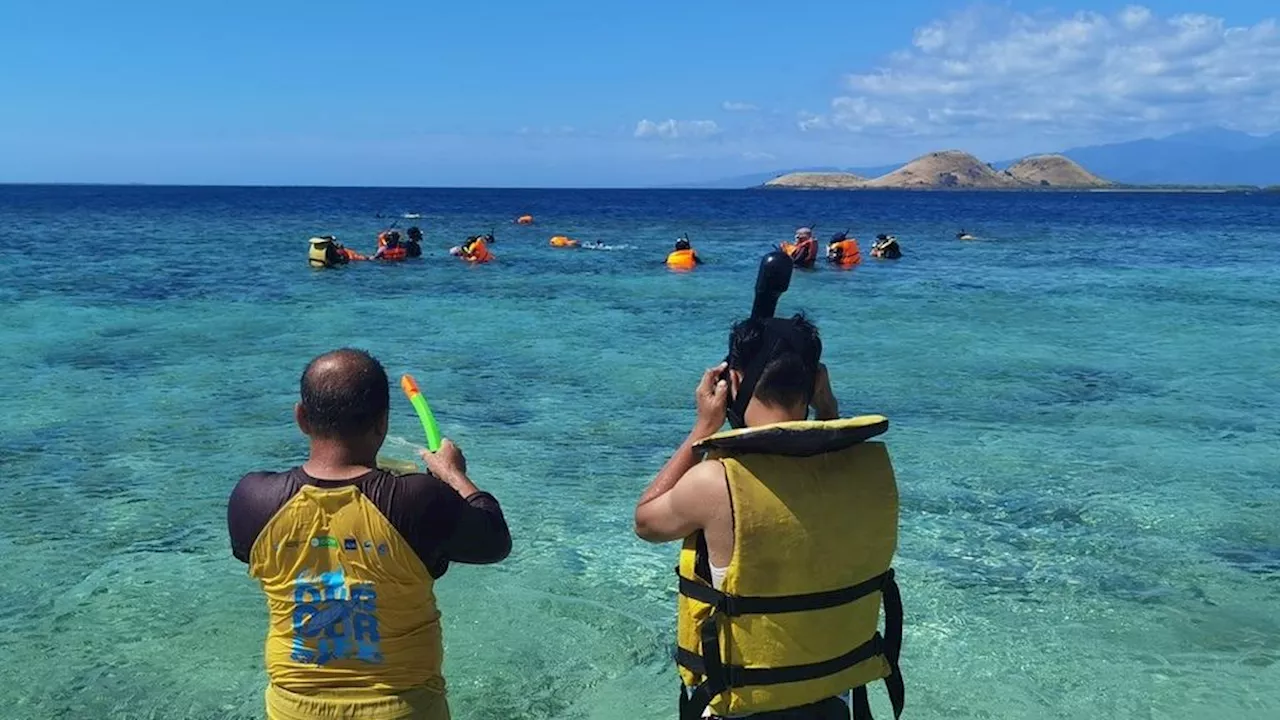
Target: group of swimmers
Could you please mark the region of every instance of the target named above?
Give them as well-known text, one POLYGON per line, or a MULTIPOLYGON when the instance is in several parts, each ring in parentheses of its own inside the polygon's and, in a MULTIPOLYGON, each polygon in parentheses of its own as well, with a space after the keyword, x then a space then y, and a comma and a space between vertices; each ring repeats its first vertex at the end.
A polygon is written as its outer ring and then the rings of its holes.
MULTIPOLYGON (((317 268, 329 268, 367 260, 395 262, 422 256, 422 231, 417 226, 408 228, 403 237, 398 230, 388 229, 378 234, 376 251, 371 255, 366 256, 344 246, 332 235, 311 237, 308 261, 310 265, 317 268)), ((818 243, 810 226, 796 229, 793 242, 784 242, 778 247, 792 259, 796 267, 813 268, 819 256, 818 243)), ((861 264, 862 256, 858 241, 845 230, 833 235, 828 243, 825 258, 832 264, 845 269, 861 264)), ((489 247, 495 243, 494 232, 470 236, 463 243, 450 249, 449 254, 471 263, 487 263, 496 258, 489 247)), ((666 256, 665 263, 671 270, 688 271, 704 263, 685 234, 676 240, 673 250, 666 256)), ((903 256, 897 237, 879 233, 870 251, 871 258, 895 260, 903 256)), ((551 247, 566 248, 587 247, 604 248, 601 243, 583 246, 577 241, 565 236, 555 236, 550 239, 551 247)), ((532 222, 531 216, 522 216, 516 223, 528 225, 532 222)), ((975 239, 963 230, 956 237, 962 240, 975 239)))
MULTIPOLYGON (((795 233, 793 242, 780 244, 781 249, 788 254, 797 267, 812 268, 818 257, 818 246, 811 227, 800 227, 795 233)), ((841 231, 832 236, 827 246, 826 259, 831 263, 844 267, 851 267, 860 263, 862 259, 861 251, 856 238, 851 237, 847 231, 841 231)), ((898 259, 902 257, 901 248, 895 236, 884 234, 879 234, 870 252, 871 256, 878 259, 898 259)))
POLYGON ((403 238, 398 230, 389 229, 379 234, 377 240, 377 247, 372 255, 366 256, 345 246, 333 235, 312 237, 309 241, 310 245, 308 262, 311 267, 320 268, 334 267, 354 261, 373 260, 395 262, 422 256, 421 243, 423 239, 421 229, 415 226, 407 229, 403 238))
MULTIPOLYGON (((802 227, 796 230, 793 242, 784 242, 778 247, 791 258, 796 267, 812 268, 818 259, 818 246, 811 227, 802 227)), ((861 251, 856 238, 851 237, 847 230, 834 234, 827 245, 826 258, 830 263, 846 268, 858 265, 862 261, 861 251)), ((686 235, 676 240, 674 250, 667 256, 666 263, 668 267, 678 270, 690 270, 703 262, 691 246, 686 235)), ((900 245, 893 235, 879 234, 870 252, 871 256, 878 259, 898 259, 902 257, 900 245)))

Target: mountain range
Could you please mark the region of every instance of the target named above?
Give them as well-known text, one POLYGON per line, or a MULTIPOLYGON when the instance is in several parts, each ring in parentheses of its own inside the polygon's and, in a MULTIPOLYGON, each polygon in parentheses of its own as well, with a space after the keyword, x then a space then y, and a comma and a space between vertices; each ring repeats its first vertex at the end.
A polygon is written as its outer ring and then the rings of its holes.
MULTIPOLYGON (((1217 127, 1195 130, 1159 138, 1073 148, 1059 153, 1087 168, 1093 173, 1114 183, 1136 185, 1280 185, 1280 133, 1261 137, 1217 127)), ((846 172, 869 178, 878 177, 894 171, 903 164, 873 167, 803 167, 724 178, 716 181, 681 186, 704 188, 738 188, 757 187, 783 174, 794 172, 846 172)), ((992 164, 1002 171, 1016 164, 1017 158, 992 164)))

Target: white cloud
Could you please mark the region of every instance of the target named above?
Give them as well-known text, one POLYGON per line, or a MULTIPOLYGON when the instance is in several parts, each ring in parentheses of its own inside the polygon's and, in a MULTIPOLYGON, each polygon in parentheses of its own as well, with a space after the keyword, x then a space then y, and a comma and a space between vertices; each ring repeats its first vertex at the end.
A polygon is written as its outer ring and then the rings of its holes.
POLYGON ((638 138, 683 139, 700 139, 710 137, 719 133, 720 129, 715 121, 707 120, 678 121, 673 119, 657 122, 644 119, 638 122, 634 131, 634 136, 638 138))
POLYGON ((911 47, 889 55, 884 66, 846 77, 847 93, 832 100, 829 111, 820 115, 801 113, 798 125, 803 132, 837 128, 857 132, 905 136, 992 134, 1031 129, 1039 133, 1082 134, 1172 130, 1202 125, 1224 125, 1244 130, 1274 130, 1280 121, 1280 29, 1274 19, 1243 27, 1231 27, 1221 18, 1200 14, 1159 17, 1144 7, 1131 6, 1111 16, 1087 11, 1071 15, 1027 14, 979 6, 916 30, 911 47))
POLYGON ((730 112, 753 112, 759 109, 756 105, 744 102, 728 101, 723 101, 722 106, 723 110, 730 112))

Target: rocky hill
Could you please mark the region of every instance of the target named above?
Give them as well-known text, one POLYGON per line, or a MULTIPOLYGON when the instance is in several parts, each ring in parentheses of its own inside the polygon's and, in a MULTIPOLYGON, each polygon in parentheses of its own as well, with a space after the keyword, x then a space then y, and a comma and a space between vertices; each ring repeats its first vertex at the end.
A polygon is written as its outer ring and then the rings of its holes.
POLYGON ((1040 155, 1026 158, 1016 163, 1007 170, 1008 175, 1023 184, 1040 187, 1083 188, 1105 187, 1111 184, 1086 170, 1077 163, 1062 155, 1040 155))
POLYGON ((848 172, 796 172, 784 174, 766 182, 763 187, 774 189, 884 189, 935 190, 958 189, 985 190, 1051 189, 1090 189, 1108 187, 1113 184, 1091 173, 1072 160, 1062 155, 1040 155, 1028 157, 1002 171, 972 155, 958 150, 949 150, 930 153, 915 159, 903 166, 872 179, 848 172))
POLYGON ((866 188, 895 189, 950 189, 954 188, 997 189, 1018 187, 1021 183, 1006 172, 998 171, 968 153, 951 150, 930 153, 911 161, 899 169, 864 183, 866 188))
POLYGON ((836 172, 794 172, 777 177, 765 183, 765 187, 778 188, 805 189, 853 189, 860 188, 866 183, 866 179, 852 173, 836 172))

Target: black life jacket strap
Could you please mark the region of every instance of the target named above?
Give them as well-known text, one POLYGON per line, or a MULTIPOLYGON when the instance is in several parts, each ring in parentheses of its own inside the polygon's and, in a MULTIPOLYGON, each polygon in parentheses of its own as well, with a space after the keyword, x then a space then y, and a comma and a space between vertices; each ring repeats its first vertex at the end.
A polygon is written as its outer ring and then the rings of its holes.
MULTIPOLYGON (((835 658, 808 664, 765 668, 752 668, 734 665, 724 665, 718 656, 708 656, 704 643, 704 654, 700 655, 685 648, 678 648, 676 658, 677 664, 698 675, 711 678, 713 673, 721 674, 719 685, 725 689, 790 683, 818 679, 835 674, 884 653, 883 639, 878 632, 871 639, 849 652, 835 658)), ((719 646, 718 639, 715 644, 718 652, 719 646)), ((707 637, 703 627, 703 638, 707 637)))
POLYGON ((694 672, 703 676, 704 680, 686 698, 682 688, 680 708, 680 720, 699 720, 703 712, 716 696, 728 689, 732 684, 729 669, 722 663, 717 615, 714 613, 700 624, 699 631, 702 653, 700 658, 682 648, 678 650, 677 663, 689 667, 679 654, 685 653, 693 658, 699 667, 694 672))
MULTIPOLYGON (((767 597, 757 596, 733 596, 681 575, 678 587, 679 593, 693 600, 713 606, 718 612, 731 617, 752 614, 767 614, 797 612, 826 609, 851 603, 878 591, 884 593, 886 613, 890 612, 889 593, 893 593, 900 609, 901 602, 894 579, 894 570, 890 570, 855 585, 828 591, 796 595, 767 597)), ((896 644, 901 645, 901 623, 897 627, 896 644)), ((891 628, 886 625, 886 642, 890 641, 891 628)))
POLYGON ((891 577, 883 590, 882 598, 885 615, 885 654, 890 667, 890 674, 885 680, 895 719, 900 718, 905 704, 905 687, 899 664, 900 654, 903 636, 904 610, 900 591, 895 581, 891 577))
MULTIPOLYGON (((905 687, 899 664, 899 660, 903 630, 904 614, 900 591, 895 581, 891 577, 884 589, 882 595, 885 614, 884 653, 890 668, 890 674, 884 680, 893 711, 895 720, 900 718, 905 705, 905 687)), ((865 685, 852 690, 852 720, 873 720, 865 685)))
POLYGON ((852 689, 852 696, 851 711, 852 720, 874 720, 870 707, 866 686, 865 685, 852 689))

